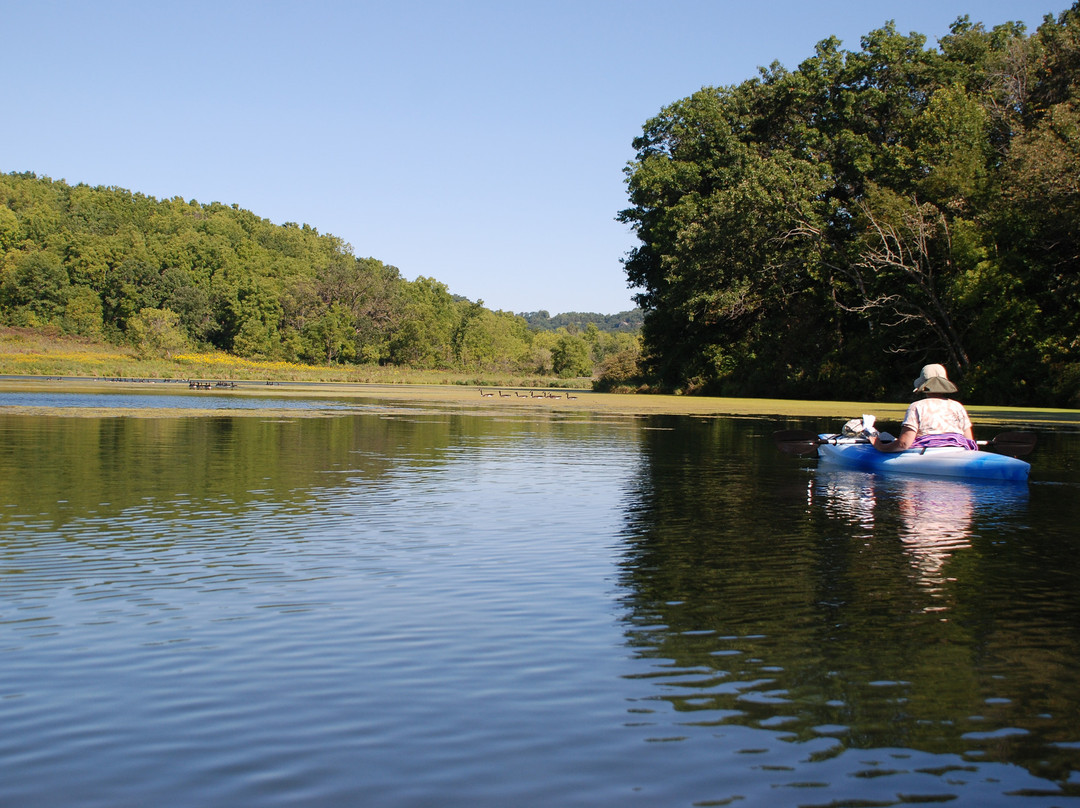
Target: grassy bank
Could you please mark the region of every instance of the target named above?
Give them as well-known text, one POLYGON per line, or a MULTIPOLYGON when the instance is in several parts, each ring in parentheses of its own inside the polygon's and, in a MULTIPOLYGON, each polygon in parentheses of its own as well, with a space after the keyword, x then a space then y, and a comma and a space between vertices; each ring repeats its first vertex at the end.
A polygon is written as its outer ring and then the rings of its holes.
POLYGON ((129 378, 175 380, 202 379, 232 381, 313 382, 392 385, 402 384, 484 386, 489 387, 588 388, 592 382, 586 378, 567 379, 538 375, 532 376, 439 370, 422 370, 380 365, 316 366, 289 362, 251 360, 219 352, 194 352, 177 354, 169 358, 141 358, 134 349, 28 329, 0 328, 0 375, 100 378, 129 378))
MULTIPOLYGON (((574 410, 625 415, 677 414, 707 416, 756 416, 770 418, 779 427, 786 418, 819 418, 821 430, 839 429, 844 420, 872 412, 884 423, 899 423, 908 402, 861 402, 718 398, 685 396, 590 393, 588 379, 524 378, 495 377, 384 367, 319 367, 280 362, 256 362, 218 353, 184 354, 168 359, 143 359, 120 347, 23 330, 0 328, 0 375, 24 377, 18 381, 0 382, 1 389, 35 390, 80 389, 116 391, 127 386, 133 391, 145 391, 145 384, 125 380, 141 379, 171 381, 198 379, 238 383, 235 389, 213 390, 224 395, 328 396, 393 401, 411 407, 419 403, 507 412, 569 411, 574 410), (578 390, 575 395, 544 398, 512 395, 508 391, 556 387, 578 390), (485 388, 490 397, 483 396, 477 387, 485 388)), ((1080 424, 1080 411, 1022 408, 968 407, 976 424, 1080 424)), ((215 410, 165 411, 159 409, 141 413, 125 410, 123 415, 213 415, 215 410)), ((63 415, 117 415, 122 413, 76 410, 63 415)), ((169 385, 187 391, 187 385, 169 385)))

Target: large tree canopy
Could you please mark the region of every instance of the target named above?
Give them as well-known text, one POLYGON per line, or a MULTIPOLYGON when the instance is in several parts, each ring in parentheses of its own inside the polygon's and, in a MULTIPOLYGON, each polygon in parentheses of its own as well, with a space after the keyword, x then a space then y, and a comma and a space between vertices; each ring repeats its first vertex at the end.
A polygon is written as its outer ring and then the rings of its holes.
POLYGON ((924 362, 945 362, 966 388, 970 400, 1018 404, 1080 405, 1080 240, 1080 2, 1028 35, 1019 23, 986 28, 961 17, 934 48, 920 34, 901 35, 891 23, 862 37, 859 51, 845 51, 834 37, 818 44, 813 55, 791 72, 776 63, 738 86, 706 88, 667 107, 645 125, 626 173, 630 206, 619 214, 641 241, 623 263, 644 313, 644 369, 659 387, 732 394, 826 397, 899 396, 924 362))

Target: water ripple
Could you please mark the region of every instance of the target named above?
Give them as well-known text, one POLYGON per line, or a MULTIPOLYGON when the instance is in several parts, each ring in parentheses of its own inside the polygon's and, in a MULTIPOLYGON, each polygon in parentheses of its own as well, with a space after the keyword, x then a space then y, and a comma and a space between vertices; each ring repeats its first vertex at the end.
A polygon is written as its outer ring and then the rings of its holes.
POLYGON ((864 481, 854 497, 841 486, 787 480, 755 446, 756 424, 711 420, 543 420, 431 413, 414 420, 367 415, 279 423, 203 418, 198 423, 0 418, 0 726, 0 803, 96 806, 189 805, 827 805, 949 800, 962 804, 1059 805, 1077 800, 1075 601, 1068 586, 1069 558, 1052 527, 1045 542, 1015 540, 1032 518, 1014 503, 988 506, 976 497, 970 534, 931 553, 916 530, 906 533, 896 490, 874 486, 871 513, 864 481))

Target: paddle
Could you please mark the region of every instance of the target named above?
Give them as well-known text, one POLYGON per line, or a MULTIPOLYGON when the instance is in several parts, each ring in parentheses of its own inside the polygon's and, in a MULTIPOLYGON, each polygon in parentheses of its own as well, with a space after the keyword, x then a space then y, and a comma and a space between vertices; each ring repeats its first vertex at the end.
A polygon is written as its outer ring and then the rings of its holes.
POLYGON ((980 447, 1013 457, 1029 454, 1034 448, 1036 441, 1036 434, 1028 432, 1015 431, 1002 433, 989 441, 977 441, 980 447))
POLYGON ((818 445, 825 442, 816 433, 802 430, 781 430, 773 433, 773 437, 778 449, 783 452, 798 455, 807 455, 816 453, 818 445))
MULTIPOLYGON (((802 430, 781 430, 773 433, 773 437, 778 449, 783 452, 798 455, 807 455, 815 453, 818 446, 834 439, 821 439, 816 433, 802 430)), ((979 447, 1014 457, 1029 454, 1037 443, 1035 434, 1028 432, 1005 432, 988 441, 978 441, 979 447)))

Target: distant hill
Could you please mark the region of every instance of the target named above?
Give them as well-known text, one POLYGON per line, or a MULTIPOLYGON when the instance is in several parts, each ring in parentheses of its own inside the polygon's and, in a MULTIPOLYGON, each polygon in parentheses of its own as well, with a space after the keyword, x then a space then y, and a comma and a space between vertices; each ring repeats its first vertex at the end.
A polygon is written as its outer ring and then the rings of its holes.
POLYGON ((0 174, 0 326, 43 330, 135 347, 142 357, 167 357, 209 348, 245 358, 317 365, 384 365, 465 372, 584 378, 603 371, 613 356, 636 356, 641 313, 628 311, 618 315, 535 313, 530 320, 453 294, 445 284, 427 276, 407 281, 397 268, 372 257, 360 257, 340 238, 294 222, 277 225, 239 206, 176 198, 159 199, 117 187, 75 185, 28 172, 0 174))
POLYGON ((584 331, 589 324, 594 324, 600 332, 617 333, 637 333, 641 328, 643 320, 643 313, 639 308, 608 315, 588 312, 568 312, 552 316, 545 310, 518 314, 527 321, 530 329, 538 331, 552 331, 562 328, 572 331, 584 331))

